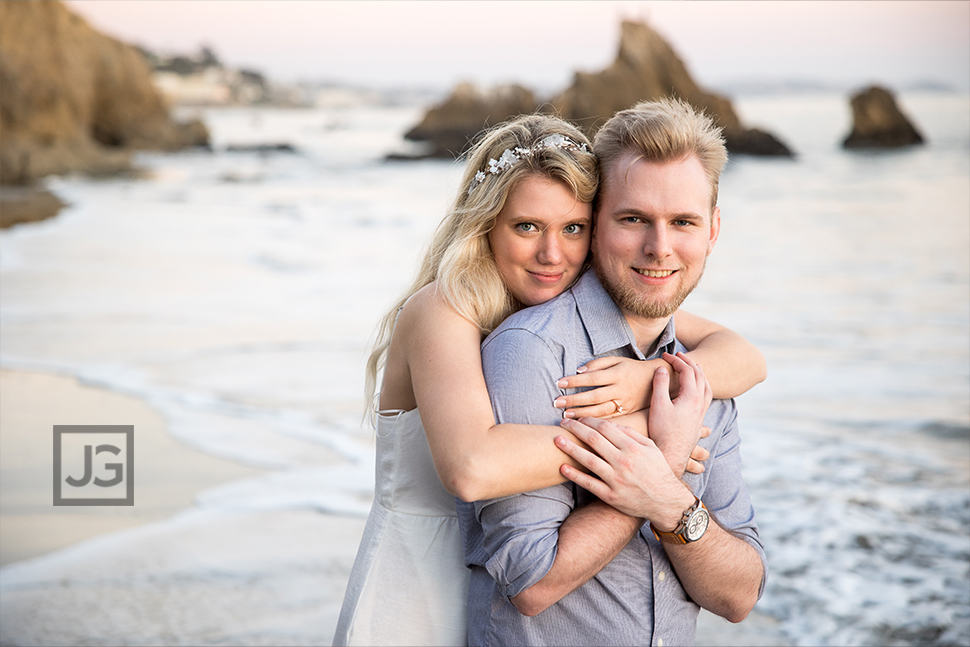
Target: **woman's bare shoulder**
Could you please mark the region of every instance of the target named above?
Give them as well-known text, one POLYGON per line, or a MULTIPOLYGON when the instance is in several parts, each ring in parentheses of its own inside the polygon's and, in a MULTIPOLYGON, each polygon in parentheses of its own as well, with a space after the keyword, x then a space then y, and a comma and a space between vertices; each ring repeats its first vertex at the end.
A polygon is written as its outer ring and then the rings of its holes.
POLYGON ((442 326, 475 327, 472 323, 460 315, 447 301, 437 288, 437 282, 431 282, 420 289, 411 296, 404 306, 399 319, 399 324, 410 328, 438 332, 442 326))

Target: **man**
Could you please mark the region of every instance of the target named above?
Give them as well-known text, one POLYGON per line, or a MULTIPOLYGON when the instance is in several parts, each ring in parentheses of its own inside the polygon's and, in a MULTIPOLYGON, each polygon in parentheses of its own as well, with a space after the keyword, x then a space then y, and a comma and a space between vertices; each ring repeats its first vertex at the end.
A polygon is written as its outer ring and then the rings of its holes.
MULTIPOLYGON (((563 474, 575 482, 512 497, 459 505, 466 557, 472 571, 469 599, 469 644, 627 644, 672 645, 693 644, 698 604, 737 623, 748 614, 764 588, 765 562, 749 497, 740 475, 739 439, 734 401, 714 401, 703 420, 713 433, 701 443, 712 452, 703 474, 680 476, 697 436, 685 438, 680 424, 655 424, 657 416, 678 417, 677 407, 650 408, 651 439, 640 438, 611 423, 589 419, 561 422, 596 454, 564 438, 556 439, 560 447, 597 475, 598 479, 564 465, 563 474)), ((548 303, 522 311, 503 323, 482 345, 485 376, 498 422, 558 424, 562 414, 552 403, 560 394, 555 381, 596 356, 617 355, 647 359, 682 350, 674 335, 672 314, 699 281, 720 229, 716 182, 727 158, 722 138, 710 120, 679 101, 644 103, 614 116, 597 134, 594 147, 603 169, 592 243, 595 272, 587 272, 572 289, 548 303)), ((679 373, 682 390, 706 387, 702 372, 682 357, 665 356, 679 373)), ((655 378, 655 403, 668 377, 665 373, 655 378)))

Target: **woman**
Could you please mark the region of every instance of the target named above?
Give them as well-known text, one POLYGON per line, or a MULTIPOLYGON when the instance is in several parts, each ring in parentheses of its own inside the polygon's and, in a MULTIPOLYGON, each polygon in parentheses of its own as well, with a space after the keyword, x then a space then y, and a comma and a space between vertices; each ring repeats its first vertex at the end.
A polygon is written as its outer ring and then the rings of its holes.
MULTIPOLYGON (((467 582, 452 494, 470 501, 528 491, 562 482, 559 467, 570 460, 552 442, 563 428, 495 424, 482 372, 479 346, 482 338, 515 309, 544 302, 564 291, 583 271, 589 245, 593 201, 598 181, 597 165, 586 138, 572 126, 556 118, 538 115, 519 118, 493 129, 472 149, 456 201, 437 231, 412 288, 383 321, 368 367, 368 394, 373 397, 379 367, 384 369, 377 421, 377 480, 375 500, 348 586, 334 644, 464 644, 467 582)), ((562 389, 599 385, 599 389, 557 400, 570 414, 607 416, 644 407, 655 368, 663 363, 601 358, 564 380, 562 389)), ((764 367, 759 353, 733 333, 700 318, 677 315, 678 335, 708 368, 716 397, 732 397, 763 379, 764 367)))

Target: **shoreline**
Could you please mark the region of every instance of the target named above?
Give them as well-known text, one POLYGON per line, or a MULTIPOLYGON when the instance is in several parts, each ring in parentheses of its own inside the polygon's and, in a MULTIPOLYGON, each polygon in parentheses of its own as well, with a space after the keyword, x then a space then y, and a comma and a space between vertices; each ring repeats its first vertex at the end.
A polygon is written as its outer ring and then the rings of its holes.
POLYGON ((261 475, 264 471, 207 455, 180 442, 170 435, 162 415, 140 399, 101 388, 84 385, 75 378, 45 373, 0 368, 0 387, 4 396, 0 402, 0 566, 48 553, 94 537, 168 518, 192 507, 200 491, 231 481, 261 475), (135 426, 135 497, 133 506, 53 506, 53 458, 52 437, 54 424, 122 424, 135 426))
POLYGON ((206 455, 169 436, 163 415, 138 398, 83 384, 73 377, 0 368, 0 586, 0 644, 168 644, 330 644, 365 519, 297 508, 236 510, 195 504, 198 493, 232 482, 258 479, 275 474, 206 455), (135 426, 135 506, 53 507, 52 462, 53 424, 122 424, 135 426))

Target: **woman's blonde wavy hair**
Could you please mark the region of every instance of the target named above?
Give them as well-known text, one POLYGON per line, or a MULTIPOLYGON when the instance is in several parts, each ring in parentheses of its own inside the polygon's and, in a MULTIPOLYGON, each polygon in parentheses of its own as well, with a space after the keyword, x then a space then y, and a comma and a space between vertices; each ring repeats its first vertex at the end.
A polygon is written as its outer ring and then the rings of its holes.
POLYGON ((455 201, 436 230, 413 283, 383 318, 378 326, 376 340, 366 365, 365 402, 374 403, 378 374, 384 365, 398 311, 411 296, 426 285, 436 281, 436 288, 450 306, 479 328, 483 337, 520 306, 507 289, 496 267, 488 236, 509 195, 524 177, 538 175, 562 182, 582 202, 591 203, 595 196, 599 179, 598 163, 592 152, 546 147, 497 174, 486 173, 480 184, 474 179, 479 170, 485 170, 490 159, 498 160, 504 151, 518 147, 529 148, 549 135, 562 134, 592 151, 589 140, 574 126, 557 117, 536 114, 517 117, 485 131, 464 157, 467 163, 455 201))

